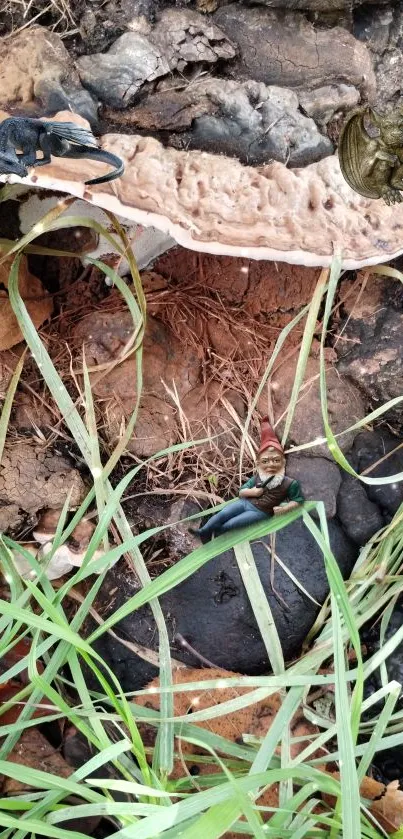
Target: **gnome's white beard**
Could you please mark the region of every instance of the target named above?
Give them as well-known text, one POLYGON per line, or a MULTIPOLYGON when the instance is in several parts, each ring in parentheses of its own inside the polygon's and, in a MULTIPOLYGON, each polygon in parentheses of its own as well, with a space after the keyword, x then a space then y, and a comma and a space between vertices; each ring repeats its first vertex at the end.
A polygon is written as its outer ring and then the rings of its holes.
POLYGON ((261 481, 263 482, 269 479, 268 488, 273 489, 279 486, 282 482, 286 471, 282 468, 280 472, 278 472, 273 476, 259 470, 258 471, 258 475, 261 481))

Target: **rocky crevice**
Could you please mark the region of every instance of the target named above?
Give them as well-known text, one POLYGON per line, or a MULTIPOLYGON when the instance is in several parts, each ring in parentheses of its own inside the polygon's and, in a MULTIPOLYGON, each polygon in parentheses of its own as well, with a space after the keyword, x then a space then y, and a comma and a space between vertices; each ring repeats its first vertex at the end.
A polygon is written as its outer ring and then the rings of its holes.
POLYGON ((336 3, 326 13, 322 0, 302 0, 297 4, 279 0, 259 3, 185 2, 176 4, 147 0, 112 0, 105 4, 95 2, 88 7, 75 6, 78 35, 62 39, 39 22, 8 37, 0 45, 0 106, 14 108, 19 112, 50 114, 69 108, 89 120, 98 133, 113 130, 150 135, 175 148, 203 150, 227 155, 255 167, 275 159, 292 167, 305 166, 333 154, 340 124, 347 110, 367 101, 385 109, 399 101, 403 72, 400 59, 403 25, 403 5, 336 3))

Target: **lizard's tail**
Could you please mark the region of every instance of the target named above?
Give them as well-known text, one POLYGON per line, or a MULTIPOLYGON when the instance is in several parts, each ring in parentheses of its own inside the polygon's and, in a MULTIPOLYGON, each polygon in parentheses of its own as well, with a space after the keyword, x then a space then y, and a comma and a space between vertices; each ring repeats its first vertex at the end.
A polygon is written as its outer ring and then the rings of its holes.
POLYGON ((117 156, 107 151, 99 149, 94 149, 90 148, 85 150, 85 156, 92 159, 107 163, 115 167, 113 171, 103 176, 98 177, 85 182, 85 185, 92 185, 105 183, 120 177, 124 174, 125 167, 123 161, 117 156))
MULTIPOLYGON (((87 158, 106 163, 114 167, 113 171, 105 175, 86 181, 84 185, 94 185, 108 182, 121 176, 124 172, 124 163, 119 157, 105 150, 82 145, 75 144, 69 146, 68 151, 64 151, 57 156, 73 158, 87 158)), ((53 149, 53 154, 57 153, 53 149)))

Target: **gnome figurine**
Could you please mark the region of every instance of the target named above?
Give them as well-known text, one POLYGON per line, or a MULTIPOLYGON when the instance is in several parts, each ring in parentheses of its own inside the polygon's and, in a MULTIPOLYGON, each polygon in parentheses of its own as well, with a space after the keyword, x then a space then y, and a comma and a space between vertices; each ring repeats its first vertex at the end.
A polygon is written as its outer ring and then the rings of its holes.
POLYGON ((255 474, 241 487, 238 498, 210 518, 204 525, 197 529, 190 527, 189 531, 200 538, 203 544, 208 542, 213 535, 218 535, 240 527, 245 527, 269 517, 287 512, 304 503, 304 498, 298 481, 285 475, 285 458, 284 451, 269 422, 268 417, 264 417, 261 422, 261 442, 257 457, 255 474))

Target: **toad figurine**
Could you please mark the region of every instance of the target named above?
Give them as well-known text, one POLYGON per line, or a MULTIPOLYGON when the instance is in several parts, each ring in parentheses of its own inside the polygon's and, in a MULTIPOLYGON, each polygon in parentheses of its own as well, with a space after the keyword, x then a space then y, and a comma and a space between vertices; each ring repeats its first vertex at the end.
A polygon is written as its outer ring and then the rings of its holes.
POLYGON ((241 527, 245 527, 262 520, 288 512, 303 504, 304 500, 299 482, 285 475, 286 461, 283 448, 270 425, 268 417, 264 417, 261 422, 261 442, 257 456, 255 473, 240 489, 238 498, 210 518, 207 523, 198 528, 189 527, 189 532, 198 537, 204 545, 213 537, 241 527))

